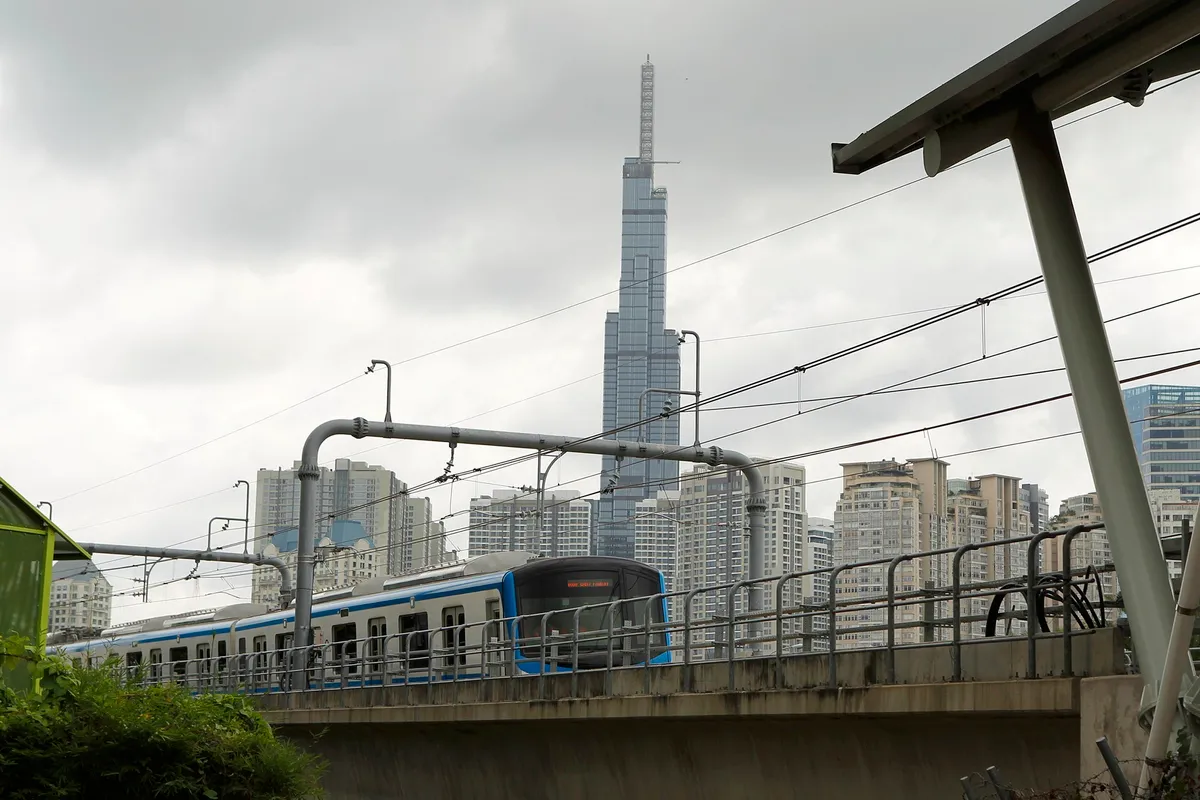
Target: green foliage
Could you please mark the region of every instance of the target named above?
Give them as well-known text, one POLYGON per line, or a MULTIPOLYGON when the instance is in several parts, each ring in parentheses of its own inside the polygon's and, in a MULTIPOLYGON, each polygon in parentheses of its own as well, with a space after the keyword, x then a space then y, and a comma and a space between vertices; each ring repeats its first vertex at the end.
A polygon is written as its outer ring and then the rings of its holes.
POLYGON ((0 640, 0 657, 26 661, 41 684, 41 693, 19 692, 0 681, 0 796, 7 799, 123 797, 213 800, 256 798, 267 800, 306 800, 324 797, 318 782, 321 767, 314 758, 275 736, 247 697, 224 695, 193 696, 176 685, 145 687, 126 685, 116 677, 120 664, 114 657, 100 669, 78 669, 62 658, 42 656, 14 639, 0 640))

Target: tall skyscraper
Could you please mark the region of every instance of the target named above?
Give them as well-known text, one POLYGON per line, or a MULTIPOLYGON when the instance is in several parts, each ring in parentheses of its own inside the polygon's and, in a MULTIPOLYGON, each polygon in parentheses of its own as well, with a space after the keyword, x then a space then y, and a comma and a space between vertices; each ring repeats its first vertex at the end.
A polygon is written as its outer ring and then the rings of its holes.
POLYGON ((1148 385, 1123 390, 1123 398, 1145 484, 1148 489, 1178 489, 1184 501, 1200 501, 1200 386, 1148 385))
MULTIPOLYGON (((641 104, 639 157, 625 159, 623 170, 621 263, 618 311, 605 315, 603 430, 612 430, 660 412, 666 400, 679 407, 680 367, 678 332, 665 327, 665 298, 667 189, 654 186, 653 126, 654 68, 648 59, 641 69, 641 104)), ((596 548, 597 554, 633 558, 635 554, 635 517, 639 501, 656 498, 658 492, 676 490, 679 473, 677 462, 603 458, 602 487, 608 490, 597 504, 596 548)), ((614 434, 608 438, 641 439, 646 442, 675 445, 679 444, 679 418, 674 415, 649 421, 644 426, 614 434)))

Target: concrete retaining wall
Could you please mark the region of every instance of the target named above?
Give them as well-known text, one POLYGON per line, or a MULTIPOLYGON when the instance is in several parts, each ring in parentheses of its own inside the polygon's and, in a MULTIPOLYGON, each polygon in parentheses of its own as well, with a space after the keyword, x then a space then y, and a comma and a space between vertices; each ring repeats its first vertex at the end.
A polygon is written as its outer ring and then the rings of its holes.
MULTIPOLYGON (((734 691, 730 691, 728 663, 567 675, 325 692, 263 698, 264 715, 282 733, 329 759, 331 767, 325 783, 331 800, 479 798, 689 798, 793 797, 958 800, 960 777, 995 764, 1015 786, 1045 788, 1064 785, 1091 771, 1095 737, 1105 733, 1121 750, 1134 748, 1126 707, 1136 708, 1138 677, 1110 677, 1124 668, 1119 643, 1111 631, 1099 631, 1075 639, 1075 669, 1100 677, 1024 679, 1024 643, 989 642, 964 649, 964 682, 938 680, 949 667, 948 647, 903 649, 896 652, 897 685, 878 685, 887 666, 885 651, 850 651, 839 656, 839 689, 826 688, 828 659, 825 655, 735 662, 734 691)), ((1039 672, 1061 671, 1061 642, 1044 641, 1039 648, 1039 672)))

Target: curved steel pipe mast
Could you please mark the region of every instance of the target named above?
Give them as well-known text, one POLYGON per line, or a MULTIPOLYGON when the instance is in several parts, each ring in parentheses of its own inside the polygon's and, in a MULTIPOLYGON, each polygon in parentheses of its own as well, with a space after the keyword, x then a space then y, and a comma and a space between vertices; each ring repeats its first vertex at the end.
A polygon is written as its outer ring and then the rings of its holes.
MULTIPOLYGON (((761 473, 751 458, 740 453, 719 448, 684 447, 617 440, 390 423, 357 419, 332 420, 316 426, 304 443, 298 476, 301 482, 295 618, 295 641, 302 646, 312 644, 311 617, 315 562, 315 538, 317 526, 317 500, 316 483, 320 476, 319 453, 323 443, 334 436, 347 435, 357 438, 380 438, 448 443, 452 448, 460 443, 534 450, 570 452, 729 466, 743 471, 750 492, 746 503, 750 543, 748 579, 753 581, 749 598, 751 611, 762 611, 762 579, 765 569, 765 487, 761 473)), ((297 682, 303 680, 301 664, 292 664, 297 682)))
MULTIPOLYGON (((287 565, 281 558, 268 556, 261 554, 241 554, 216 551, 206 551, 148 547, 101 543, 79 543, 79 546, 91 553, 97 553, 113 555, 140 556, 147 558, 169 559, 249 564, 273 567, 279 571, 281 577, 280 594, 281 607, 287 609, 295 595, 291 572, 287 565)), ((147 583, 144 591, 148 591, 148 572, 155 564, 150 564, 146 571, 147 583)))

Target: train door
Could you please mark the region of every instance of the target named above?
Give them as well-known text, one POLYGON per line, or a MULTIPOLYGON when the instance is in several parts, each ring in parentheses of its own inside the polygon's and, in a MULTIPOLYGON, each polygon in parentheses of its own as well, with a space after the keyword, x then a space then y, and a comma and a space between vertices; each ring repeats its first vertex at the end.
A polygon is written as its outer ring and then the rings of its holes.
POLYGON ((225 638, 220 638, 217 643, 217 678, 219 685, 225 686, 228 667, 227 648, 228 643, 225 638))
POLYGON ((341 670, 343 675, 347 676, 357 674, 357 627, 355 622, 350 622, 332 626, 333 660, 336 665, 335 669, 341 670))
POLYGON ((141 682, 144 676, 141 669, 142 659, 142 652, 135 650, 131 650, 126 655, 126 669, 129 682, 141 682))
POLYGON ((267 644, 265 635, 253 636, 253 679, 255 684, 261 684, 266 681, 267 665, 267 644))
POLYGON ((502 621, 501 602, 499 598, 487 600, 485 606, 485 618, 488 622, 484 627, 483 643, 484 661, 486 674, 491 675, 493 666, 506 664, 504 626, 502 621))
POLYGON ((163 678, 162 659, 162 651, 159 647, 149 650, 150 674, 151 681, 157 683, 163 678))
POLYGON ((427 611, 399 616, 400 650, 405 660, 401 665, 401 671, 407 663, 409 671, 428 668, 430 643, 428 631, 429 625, 427 611))
POLYGON ((386 647, 387 627, 385 617, 368 619, 368 670, 371 675, 376 676, 386 672, 386 647))
POLYGON ((186 646, 168 648, 168 659, 170 663, 172 676, 176 679, 182 678, 185 683, 188 670, 188 650, 186 646))
POLYGON ((197 644, 195 650, 197 665, 198 683, 203 686, 207 686, 210 682, 211 678, 211 642, 203 642, 197 644))
POLYGON ((284 678, 289 667, 291 651, 294 639, 294 632, 286 632, 275 635, 275 652, 272 660, 274 675, 274 682, 282 687, 284 683, 284 678))
POLYGON ((442 610, 442 646, 447 653, 444 662, 447 667, 453 667, 457 658, 457 663, 461 665, 466 663, 466 633, 465 628, 459 628, 466 622, 464 606, 457 606, 447 607, 442 610))

